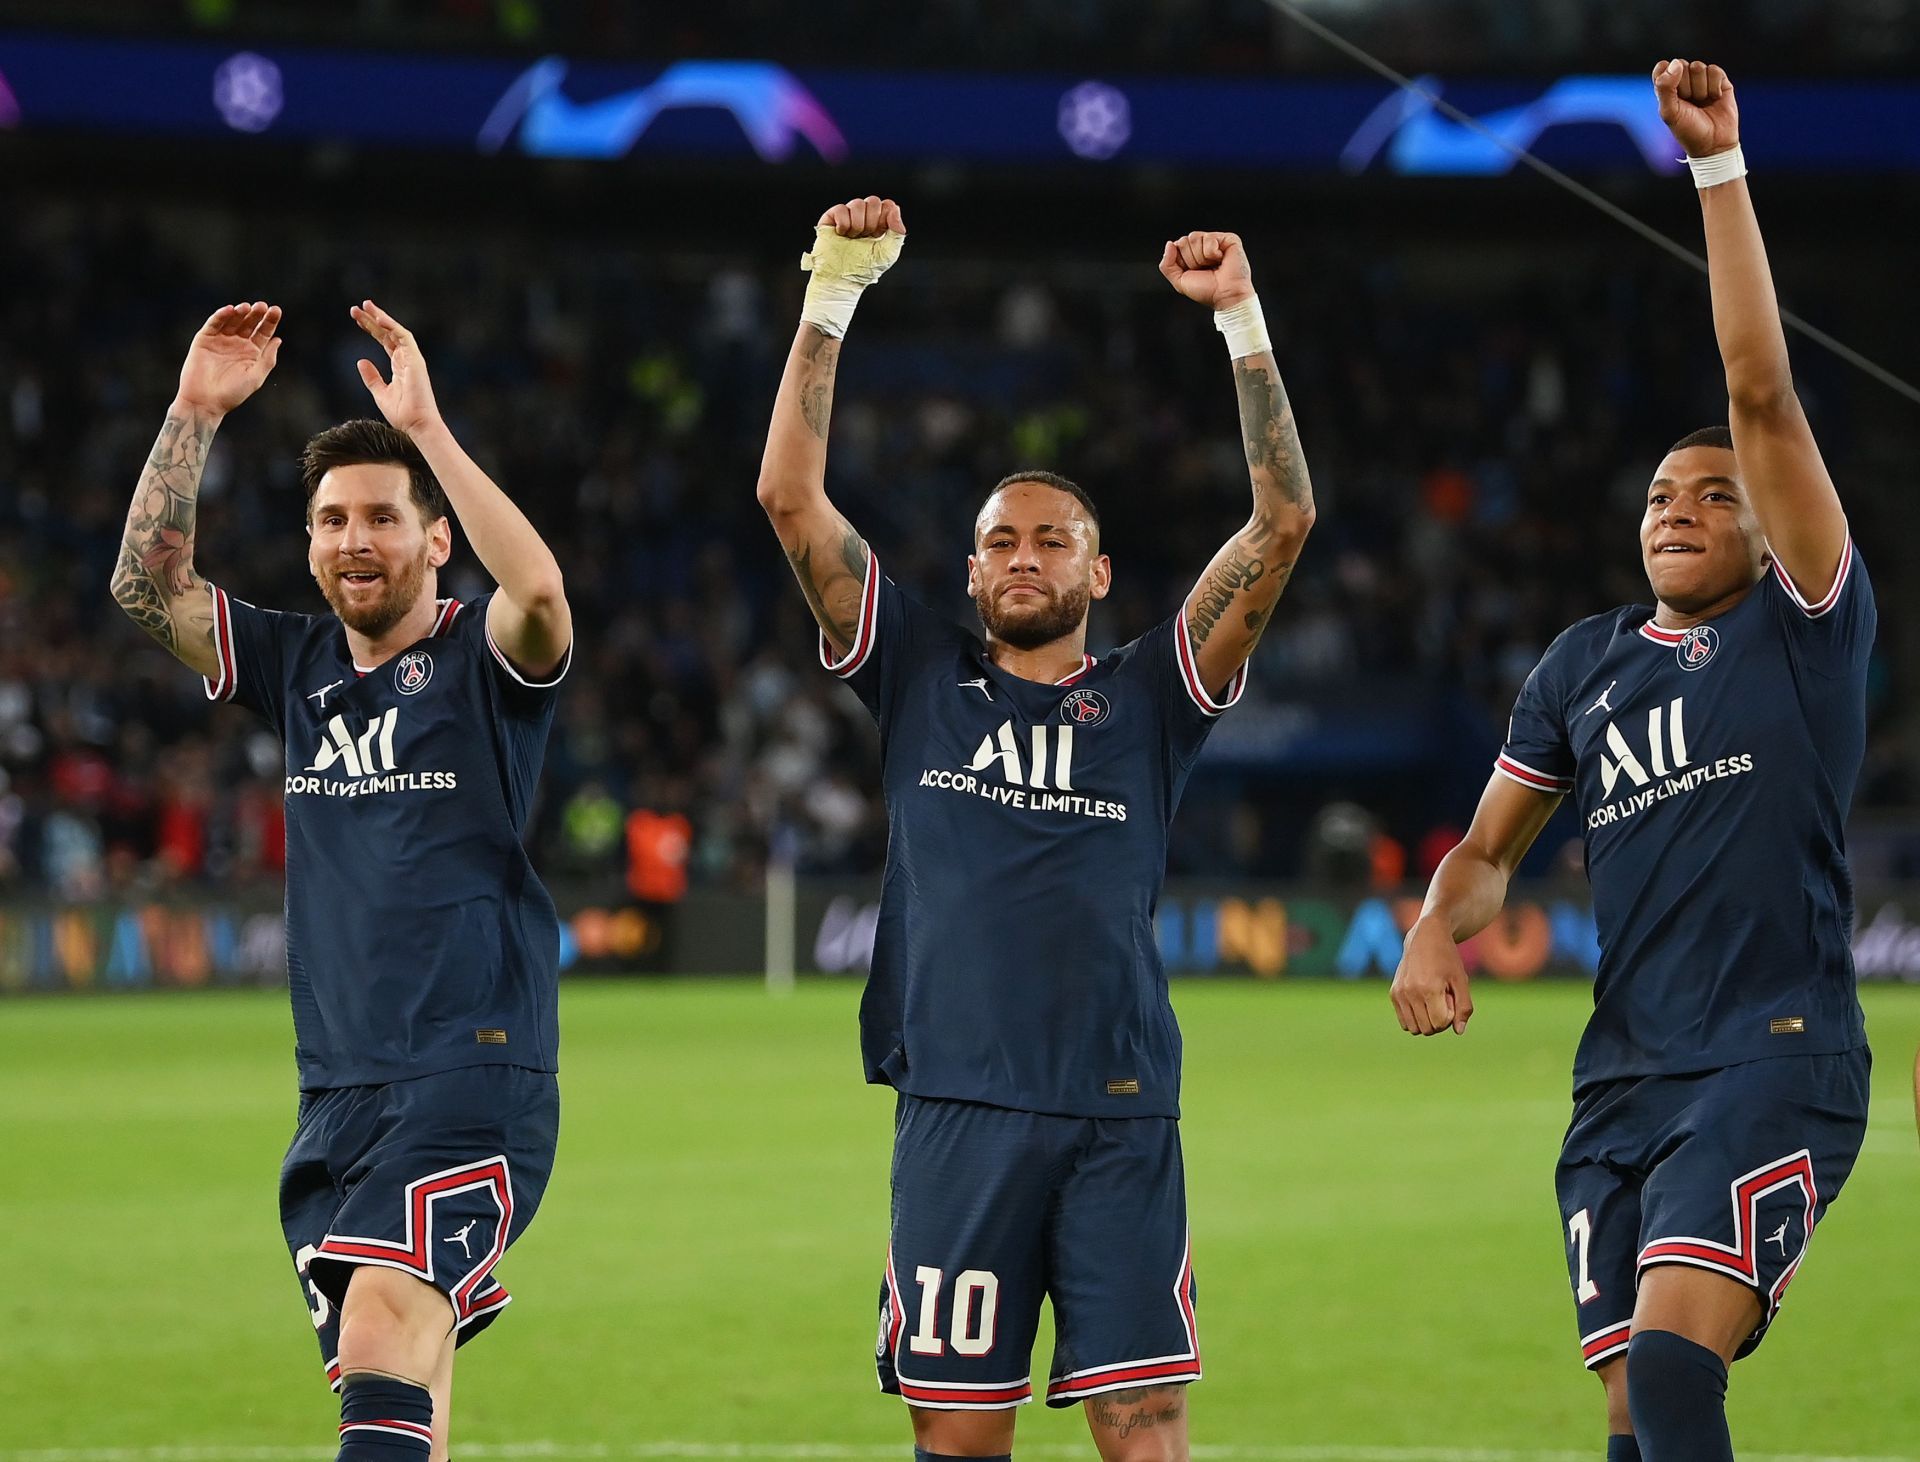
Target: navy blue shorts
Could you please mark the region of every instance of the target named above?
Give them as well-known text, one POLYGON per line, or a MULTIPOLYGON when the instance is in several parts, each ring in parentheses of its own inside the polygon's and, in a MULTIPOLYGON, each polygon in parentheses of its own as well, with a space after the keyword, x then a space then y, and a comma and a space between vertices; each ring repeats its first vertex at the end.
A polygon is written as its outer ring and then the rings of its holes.
POLYGON ((1737 1353, 1745 1356, 1759 1345, 1806 1253, 1813 1231, 1850 1173, 1866 1133, 1871 1054, 1864 1048, 1833 1055, 1782 1056, 1689 1075, 1628 1078, 1594 1084, 1579 1091, 1556 1175, 1582 1352, 1589 1369, 1626 1352, 1639 1271, 1662 1264, 1693 1265, 1725 1275, 1754 1288, 1764 1308, 1760 1324, 1737 1353))
POLYGON ((1052 1299, 1057 1337, 1046 1401, 1060 1407, 1107 1390, 1191 1382, 1201 1377, 1178 1121, 1170 1118, 1072 1118, 902 1095, 898 1102, 892 1172, 892 1216, 888 1262, 881 1292, 877 1362, 881 1387, 919 1407, 952 1410, 1002 1410, 1031 1400, 1031 1356, 1043 1297, 1052 1299))
POLYGON ((555 1075, 506 1065, 480 1065, 395 1083, 302 1093, 297 1129, 281 1169, 280 1200, 283 1229, 318 1336, 328 1381, 338 1390, 338 1315, 352 1271, 360 1265, 383 1265, 417 1276, 449 1296, 457 1344, 469 1340, 495 1318, 511 1297, 492 1273, 497 1260, 533 1219, 551 1172, 558 1130, 558 1093, 555 1075))

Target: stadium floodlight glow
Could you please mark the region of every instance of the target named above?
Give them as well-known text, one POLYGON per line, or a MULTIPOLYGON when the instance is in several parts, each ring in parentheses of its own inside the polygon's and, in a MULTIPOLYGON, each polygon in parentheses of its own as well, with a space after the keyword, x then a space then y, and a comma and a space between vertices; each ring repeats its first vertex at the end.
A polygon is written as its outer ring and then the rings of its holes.
POLYGON ((1682 165, 1644 77, 1577 76, 1560 79, 1534 101, 1477 117, 1481 132, 1439 114, 1433 101, 1442 93, 1438 78, 1422 76, 1409 88, 1395 90, 1363 121, 1341 153, 1341 166, 1350 173, 1363 172, 1385 148, 1390 170, 1403 175, 1497 176, 1511 171, 1517 163, 1516 151, 1529 148, 1551 127, 1574 124, 1611 123, 1623 128, 1650 169, 1662 173, 1676 173, 1682 165))
POLYGON ((663 111, 712 108, 731 114, 762 161, 781 162, 789 158, 803 136, 823 159, 837 163, 847 157, 847 143, 831 115, 792 74, 774 63, 747 61, 681 62, 668 67, 650 84, 592 102, 574 102, 562 89, 569 70, 566 59, 548 56, 523 72, 500 98, 480 128, 477 141, 482 152, 499 152, 516 134, 519 150, 534 156, 609 159, 625 156, 663 111))
POLYGON ((1061 98, 1058 110, 1058 127, 1062 138, 1075 155, 1084 159, 1099 161, 1110 159, 1124 148, 1132 135, 1131 105, 1124 92, 1104 82, 1088 81, 1069 89, 1061 98))
POLYGON ((264 132, 279 117, 284 105, 284 88, 281 69, 270 59, 253 52, 240 52, 228 58, 216 70, 213 80, 213 103, 223 121, 234 130, 250 133, 264 132))

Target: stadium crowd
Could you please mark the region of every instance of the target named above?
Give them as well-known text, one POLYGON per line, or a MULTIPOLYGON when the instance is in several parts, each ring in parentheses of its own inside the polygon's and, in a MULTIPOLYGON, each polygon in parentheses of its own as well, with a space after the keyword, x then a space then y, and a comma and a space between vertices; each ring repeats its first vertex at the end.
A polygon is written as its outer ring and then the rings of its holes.
MULTIPOLYGON (((129 625, 105 592, 129 495, 165 408, 187 339, 211 308, 238 293, 284 304, 286 348, 270 385, 221 429, 203 487, 197 567, 255 603, 325 612, 304 568, 296 453, 313 429, 373 410, 352 369, 363 348, 345 304, 370 292, 417 331, 454 430, 532 516, 565 565, 580 638, 532 837, 549 873, 605 879, 684 834, 689 877, 710 886, 749 883, 776 842, 814 871, 877 869, 886 837, 866 713, 815 664, 811 623, 753 497, 760 448, 801 285, 785 244, 636 267, 629 249, 575 240, 560 265, 537 238, 481 241, 451 223, 399 225, 375 242, 346 228, 154 208, 45 206, 1 229, 0 415, 0 886, 83 899, 109 890, 273 879, 280 871, 279 749, 244 712, 208 706, 197 682, 129 625)), ((1316 867, 1314 841, 1360 817, 1426 862, 1470 806, 1515 689, 1548 640, 1570 620, 1646 594, 1634 537, 1645 480, 1665 443, 1725 410, 1701 289, 1681 271, 1601 245, 1565 269, 1449 271, 1444 292, 1416 243, 1361 265, 1337 244, 1254 242, 1254 263, 1322 503, 1321 525, 1254 661, 1248 725, 1294 704, 1360 704, 1377 685, 1455 696, 1473 719, 1460 776, 1338 783, 1292 774, 1283 753, 1195 779, 1198 833, 1175 847, 1176 871, 1292 874, 1316 867)), ((1117 589, 1094 617, 1094 646, 1123 642, 1172 610, 1248 502, 1230 378, 1209 320, 1140 266, 984 268, 912 254, 864 309, 847 346, 832 434, 831 490, 899 582, 964 617, 963 554, 983 489, 1019 464, 1067 471, 1101 502, 1117 589)), ((1881 678, 1863 807, 1909 803, 1905 716, 1881 678)), ((1823 361, 1802 370, 1837 479, 1859 481, 1868 433, 1822 400, 1823 361)), ((459 551, 441 583, 466 598, 486 587, 459 551)), ((1879 574, 1884 627, 1900 623, 1890 574, 1879 574)))

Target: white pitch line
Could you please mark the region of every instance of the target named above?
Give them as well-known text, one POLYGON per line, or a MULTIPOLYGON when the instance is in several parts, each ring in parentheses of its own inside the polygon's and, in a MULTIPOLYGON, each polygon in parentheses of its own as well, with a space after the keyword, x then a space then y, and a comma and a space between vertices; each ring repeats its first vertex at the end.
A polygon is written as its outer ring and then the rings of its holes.
MULTIPOLYGON (((462 1444, 459 1455, 474 1462, 625 1462, 662 1462, 680 1457, 695 1462, 881 1462, 901 1456, 899 1444, 649 1442, 618 1444, 531 1441, 518 1443, 462 1444)), ((1248 1446, 1199 1444, 1190 1449, 1195 1462, 1589 1462, 1592 1452, 1424 1447, 1383 1447, 1342 1444, 1310 1446, 1248 1446)), ((205 1445, 0 1450, 0 1462, 333 1462, 335 1448, 280 1446, 205 1445)), ((1920 1462, 1914 1457, 1742 1453, 1751 1462, 1920 1462)), ((1021 1447, 1022 1456, 1085 1458, 1090 1450, 1086 1444, 1040 1444, 1021 1447)))

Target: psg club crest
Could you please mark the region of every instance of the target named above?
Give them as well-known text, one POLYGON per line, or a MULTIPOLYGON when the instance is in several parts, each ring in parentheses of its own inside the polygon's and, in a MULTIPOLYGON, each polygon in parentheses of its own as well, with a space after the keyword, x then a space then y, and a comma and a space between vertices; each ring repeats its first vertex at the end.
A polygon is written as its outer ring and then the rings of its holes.
POLYGON ((398 658, 394 683, 401 693, 410 695, 419 692, 430 681, 433 671, 433 665, 430 655, 423 651, 411 651, 398 658))
POLYGON ((1108 717, 1110 709, 1108 701, 1099 691, 1090 689, 1079 689, 1071 692, 1061 703, 1060 712, 1064 724, 1080 727, 1089 727, 1099 724, 1108 717))
POLYGON ((1686 671, 1697 671, 1709 663, 1716 653, 1719 642, 1719 634, 1711 625, 1700 625, 1687 630, 1676 648, 1676 658, 1680 668, 1686 671))

